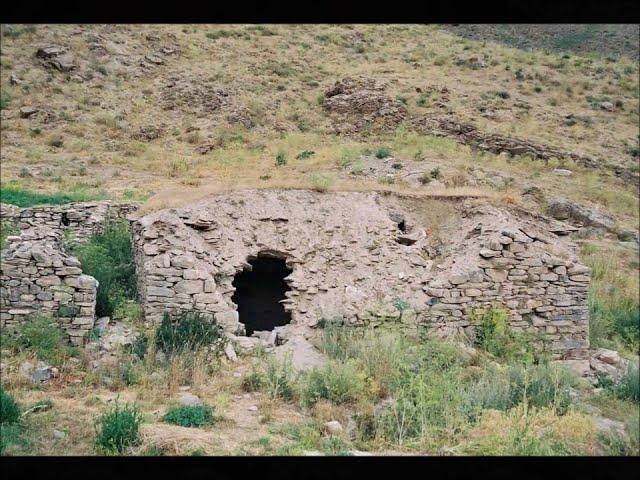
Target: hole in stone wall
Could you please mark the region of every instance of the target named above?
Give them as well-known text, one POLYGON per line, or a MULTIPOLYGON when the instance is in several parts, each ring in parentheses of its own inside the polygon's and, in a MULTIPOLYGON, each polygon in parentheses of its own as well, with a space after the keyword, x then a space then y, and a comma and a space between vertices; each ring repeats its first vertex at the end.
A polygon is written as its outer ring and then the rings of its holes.
POLYGON ((67 226, 71 225, 70 224, 70 221, 66 212, 63 212, 61 217, 61 221, 62 225, 67 226))
POLYGON ((236 274, 233 283, 235 290, 232 300, 238 307, 239 321, 244 324, 247 336, 251 336, 256 331, 271 331, 276 327, 288 324, 291 319, 290 313, 286 312, 280 301, 285 299, 285 293, 289 288, 284 279, 293 271, 286 266, 284 259, 258 255, 257 258, 249 259, 250 271, 248 268, 236 274))

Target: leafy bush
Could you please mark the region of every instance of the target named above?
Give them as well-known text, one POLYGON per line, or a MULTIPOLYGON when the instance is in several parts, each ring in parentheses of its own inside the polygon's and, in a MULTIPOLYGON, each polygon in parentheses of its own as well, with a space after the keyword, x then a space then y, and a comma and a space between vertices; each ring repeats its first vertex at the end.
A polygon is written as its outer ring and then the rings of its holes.
POLYGON ((165 312, 161 323, 156 334, 156 346, 164 352, 168 354, 179 353, 186 351, 195 351, 202 347, 211 345, 223 339, 222 329, 214 322, 202 317, 201 312, 189 311, 183 311, 178 314, 176 318, 172 319, 168 312, 165 312))
POLYGON ((614 384, 611 389, 616 397, 623 399, 632 401, 640 404, 640 377, 638 364, 630 363, 626 370, 619 380, 619 381, 614 384))
POLYGON ((282 166, 286 165, 286 158, 284 152, 281 152, 281 151, 277 153, 276 157, 276 161, 275 165, 278 166, 282 166))
POLYGON ((136 406, 126 404, 122 407, 116 403, 112 410, 102 415, 96 422, 96 447, 99 452, 114 453, 123 454, 127 447, 138 445, 142 442, 139 433, 139 427, 143 419, 136 406))
POLYGON ((314 404, 320 399, 324 398, 337 404, 354 403, 360 399, 367 396, 369 392, 369 387, 366 376, 358 366, 356 362, 350 361, 343 363, 328 364, 320 368, 315 368, 308 372, 302 382, 301 393, 302 400, 305 405, 310 406, 314 404))
POLYGON ((375 157, 379 159, 383 159, 389 157, 391 154, 391 150, 387 147, 379 147, 375 152, 375 157))
POLYGON ((212 424, 215 419, 213 414, 213 410, 210 406, 177 406, 173 407, 165 414, 163 418, 165 422, 185 427, 199 427, 212 424))
POLYGON ((4 425, 8 425, 16 423, 20 417, 20 409, 18 405, 15 401, 12 396, 7 393, 0 386, 0 424, 4 425))
POLYGON ((518 361, 526 363, 538 363, 546 359, 545 343, 542 337, 522 332, 515 332, 509 327, 507 313, 499 309, 492 308, 483 313, 474 314, 474 318, 480 320, 476 335, 476 344, 497 358, 509 361, 518 361))
POLYGON ((9 346, 15 349, 30 349, 37 355, 39 359, 54 365, 61 365, 68 357, 77 355, 77 350, 67 343, 67 335, 54 319, 41 315, 33 315, 28 318, 26 322, 17 326, 14 332, 2 334, 7 337, 7 342, 9 346))
POLYGON ((290 358, 286 357, 282 360, 270 357, 266 363, 261 363, 259 367, 254 365, 253 371, 243 380, 243 386, 246 391, 264 391, 272 398, 282 398, 290 402, 294 397, 294 384, 297 377, 292 367, 290 358))
POLYGON ((99 283, 96 300, 96 316, 110 316, 128 300, 134 300, 137 295, 136 277, 129 223, 123 219, 109 219, 105 224, 102 232, 92 235, 88 241, 73 248, 73 252, 81 262, 84 273, 92 276, 97 279, 99 283))

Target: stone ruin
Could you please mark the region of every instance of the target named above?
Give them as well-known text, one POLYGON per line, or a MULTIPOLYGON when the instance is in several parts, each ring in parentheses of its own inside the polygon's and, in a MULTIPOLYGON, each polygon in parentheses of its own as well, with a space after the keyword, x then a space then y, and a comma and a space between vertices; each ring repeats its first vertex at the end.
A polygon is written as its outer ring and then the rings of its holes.
POLYGON ((6 204, 0 204, 1 220, 11 222, 20 234, 7 237, 7 245, 0 256, 0 326, 14 326, 22 322, 30 315, 36 313, 50 314, 56 318, 67 333, 72 343, 83 344, 94 325, 97 284, 96 278, 83 274, 79 260, 65 252, 64 244, 84 241, 93 233, 101 231, 108 216, 124 216, 138 208, 130 204, 112 204, 108 202, 88 202, 63 205, 20 208, 6 204))
MULTIPOLYGON (((215 195, 185 207, 162 210, 140 216, 130 215, 140 299, 147 321, 159 321, 165 311, 196 310, 215 318, 236 343, 247 344, 268 337, 276 345, 309 336, 321 320, 336 320, 352 326, 375 326, 394 321, 409 329, 427 329, 438 335, 473 334, 478 313, 494 306, 506 310, 513 329, 540 333, 549 339, 555 359, 588 364, 588 317, 587 294, 591 271, 577 260, 574 245, 554 221, 469 200, 414 198, 419 205, 408 203, 406 197, 391 194, 349 192, 321 193, 303 190, 251 190, 215 195), (436 225, 424 221, 421 214, 445 202, 453 213, 436 225)), ((20 321, 22 314, 10 314, 32 298, 30 283, 19 291, 9 289, 29 282, 55 293, 55 285, 81 285, 68 282, 57 269, 77 266, 58 249, 63 267, 41 265, 31 249, 30 259, 15 256, 28 241, 30 229, 13 238, 3 258, 3 325, 20 321), (41 277, 51 277, 52 285, 37 285, 41 277), (18 264, 4 261, 9 258, 20 258, 18 264)), ((21 225, 32 227, 41 220, 46 223, 67 208, 68 227, 77 226, 76 236, 86 239, 85 227, 94 231, 107 211, 131 213, 135 206, 115 206, 96 202, 84 209, 77 205, 18 211, 21 225), (84 226, 70 211, 90 213, 84 226)), ((91 305, 82 304, 82 318, 88 318, 91 305)), ((51 243, 51 249, 59 248, 51 236, 37 241, 51 243)), ((59 292, 50 302, 70 300, 59 292)), ((77 270, 67 271, 71 278, 81 279, 77 270)), ((60 305, 51 303, 47 307, 55 310, 60 305)), ((66 292, 74 298, 79 292, 66 292)))
POLYGON ((262 191, 239 192, 216 196, 187 207, 160 211, 142 217, 133 223, 138 277, 146 317, 158 319, 164 311, 191 308, 213 315, 232 335, 243 335, 246 328, 237 288, 239 275, 258 267, 261 258, 279 259, 283 266, 281 276, 286 286, 273 301, 281 304, 289 326, 270 326, 280 332, 299 332, 315 326, 320 319, 338 319, 350 325, 375 325, 398 320, 408 328, 427 328, 440 334, 462 333, 473 334, 473 315, 494 306, 507 310, 512 328, 541 333, 549 339, 556 359, 585 361, 588 357, 588 320, 587 291, 591 272, 575 258, 575 245, 556 234, 557 223, 519 216, 494 207, 458 205, 458 216, 447 220, 455 232, 444 243, 421 225, 419 219, 404 208, 400 198, 372 193, 347 192, 326 194, 304 191, 262 191))
POLYGON ((94 324, 97 284, 95 278, 83 274, 79 260, 63 252, 60 232, 43 226, 22 231, 20 235, 8 237, 8 247, 3 251, 0 272, 0 323, 2 327, 16 325, 24 321, 28 315, 36 313, 50 314, 56 317, 73 344, 82 344, 94 324))

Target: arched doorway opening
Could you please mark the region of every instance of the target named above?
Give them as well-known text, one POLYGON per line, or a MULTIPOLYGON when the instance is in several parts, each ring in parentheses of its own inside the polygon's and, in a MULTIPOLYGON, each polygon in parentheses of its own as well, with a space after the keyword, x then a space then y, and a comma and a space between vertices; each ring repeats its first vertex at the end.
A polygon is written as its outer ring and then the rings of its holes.
POLYGON ((290 289, 284 279, 293 271, 286 264, 284 259, 268 255, 260 254, 254 259, 248 260, 249 267, 236 274, 233 283, 235 290, 232 300, 238 307, 239 321, 244 324, 247 336, 251 336, 256 331, 271 331, 276 327, 288 324, 291 319, 290 313, 285 311, 284 306, 280 301, 286 298, 285 293, 290 289))

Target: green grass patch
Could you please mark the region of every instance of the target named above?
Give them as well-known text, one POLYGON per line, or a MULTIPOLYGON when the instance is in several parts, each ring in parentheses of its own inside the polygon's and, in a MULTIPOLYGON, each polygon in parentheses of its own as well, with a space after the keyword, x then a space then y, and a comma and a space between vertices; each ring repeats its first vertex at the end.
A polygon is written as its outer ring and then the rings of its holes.
POLYGON ((3 185, 0 191, 0 202, 12 204, 21 207, 29 207, 37 205, 57 205, 75 202, 80 202, 106 199, 107 195, 103 192, 99 192, 83 190, 51 193, 44 193, 34 192, 15 185, 3 185))
POLYGON ((28 350, 36 354, 39 359, 52 365, 59 366, 63 364, 68 358, 78 355, 78 350, 74 347, 68 344, 66 332, 60 326, 55 319, 44 315, 31 315, 25 323, 18 325, 15 329, 3 331, 2 340, 2 347, 11 349, 15 351, 28 350))
POLYGON ((212 424, 215 420, 212 407, 201 405, 203 406, 174 406, 164 415, 163 420, 168 423, 185 427, 200 427, 212 424))

